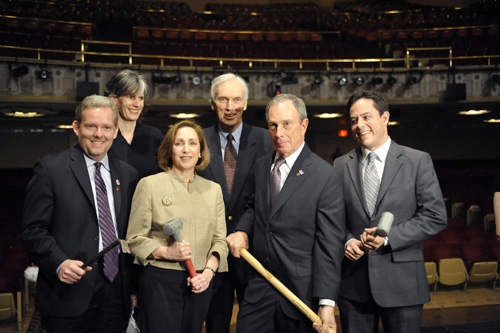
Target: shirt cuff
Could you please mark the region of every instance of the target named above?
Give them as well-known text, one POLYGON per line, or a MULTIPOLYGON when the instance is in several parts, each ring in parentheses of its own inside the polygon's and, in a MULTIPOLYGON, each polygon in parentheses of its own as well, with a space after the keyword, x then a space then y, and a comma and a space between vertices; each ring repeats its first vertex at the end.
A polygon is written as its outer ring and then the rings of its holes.
POLYGON ((384 242, 384 246, 387 246, 389 244, 389 240, 388 237, 385 237, 384 242))
POLYGON ((319 302, 319 306, 330 306, 335 307, 335 301, 328 299, 320 299, 319 302))

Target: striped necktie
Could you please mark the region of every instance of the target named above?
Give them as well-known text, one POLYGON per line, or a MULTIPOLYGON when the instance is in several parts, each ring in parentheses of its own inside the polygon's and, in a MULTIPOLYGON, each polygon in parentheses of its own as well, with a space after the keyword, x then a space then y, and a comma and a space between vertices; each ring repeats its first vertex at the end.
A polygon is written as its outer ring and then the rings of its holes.
POLYGON ((379 177, 376 168, 375 164, 375 160, 378 156, 372 152, 368 154, 367 159, 368 163, 366 167, 363 180, 365 197, 366 202, 369 214, 371 216, 373 215, 378 194, 380 183, 379 177))
POLYGON ((224 159, 224 170, 226 178, 226 182, 229 195, 231 197, 234 180, 235 171, 237 162, 237 155, 236 150, 232 142, 233 138, 232 134, 230 132, 227 137, 227 142, 225 150, 224 159))
POLYGON ((271 207, 273 206, 280 191, 281 187, 281 173, 279 169, 282 165, 286 162, 284 158, 280 157, 276 160, 276 161, 274 166, 271 172, 270 186, 271 190, 271 207))
MULTIPOLYGON (((98 208, 99 225, 101 233, 103 247, 106 247, 117 239, 114 225, 109 205, 105 183, 102 178, 100 168, 102 164, 101 162, 94 163, 96 168, 95 175, 95 181, 96 193, 98 208)), ((105 254, 104 259, 104 275, 112 282, 118 273, 118 250, 115 248, 105 254)))

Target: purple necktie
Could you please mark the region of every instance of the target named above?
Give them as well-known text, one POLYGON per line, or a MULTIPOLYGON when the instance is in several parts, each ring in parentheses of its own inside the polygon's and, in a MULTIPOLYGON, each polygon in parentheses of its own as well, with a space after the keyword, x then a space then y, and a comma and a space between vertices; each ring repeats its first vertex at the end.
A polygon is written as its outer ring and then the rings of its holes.
POLYGON ((225 149, 224 162, 224 170, 226 178, 227 187, 229 195, 231 196, 234 179, 235 172, 237 160, 237 155, 236 150, 232 143, 233 137, 231 133, 227 137, 227 144, 225 149))
POLYGON ((282 164, 286 162, 284 158, 280 157, 276 160, 276 161, 274 166, 271 172, 270 186, 271 190, 271 207, 273 206, 280 191, 281 187, 281 173, 279 169, 282 165, 282 164))
MULTIPOLYGON (((93 164, 96 166, 95 179, 96 195, 97 199, 99 224, 101 233, 103 249, 106 247, 117 239, 114 225, 109 205, 105 183, 102 178, 100 168, 102 164, 100 161, 93 164)), ((104 275, 112 282, 118 273, 118 251, 116 248, 111 250, 104 255, 104 275)))

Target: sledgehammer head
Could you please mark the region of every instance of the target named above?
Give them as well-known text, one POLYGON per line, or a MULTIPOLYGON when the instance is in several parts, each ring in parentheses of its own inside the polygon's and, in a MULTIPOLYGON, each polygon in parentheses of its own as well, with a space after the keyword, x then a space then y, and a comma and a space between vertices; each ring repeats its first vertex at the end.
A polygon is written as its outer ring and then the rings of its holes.
POLYGON ((182 238, 180 234, 180 229, 182 228, 183 224, 182 220, 178 218, 175 218, 165 224, 163 228, 164 233, 168 236, 172 235, 175 241, 178 242, 182 242, 182 238))

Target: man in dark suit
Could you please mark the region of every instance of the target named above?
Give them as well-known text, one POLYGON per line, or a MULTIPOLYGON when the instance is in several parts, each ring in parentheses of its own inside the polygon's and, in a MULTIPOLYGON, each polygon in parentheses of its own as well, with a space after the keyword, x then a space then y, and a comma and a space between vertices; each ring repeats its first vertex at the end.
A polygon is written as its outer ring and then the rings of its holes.
POLYGON ((385 332, 420 332, 420 327, 423 304, 430 300, 423 255, 424 241, 444 229, 448 222, 443 198, 430 156, 424 152, 398 145, 388 137, 389 114, 387 101, 381 93, 372 91, 361 91, 353 94, 348 103, 352 133, 361 146, 336 159, 333 166, 342 173, 345 202, 347 234, 345 241, 345 256, 342 266, 342 277, 341 290, 338 302, 343 332, 378 332, 378 323, 381 318, 385 332), (373 236, 383 211, 394 214, 394 221, 388 237, 373 236))
POLYGON ((107 157, 107 152, 117 134, 118 111, 114 102, 106 97, 94 95, 85 98, 77 108, 73 128, 78 138, 78 146, 61 152, 43 157, 36 162, 33 176, 27 188, 22 227, 21 238, 31 259, 40 268, 35 299, 36 309, 41 313, 43 324, 49 332, 125 332, 130 310, 130 277, 131 257, 121 254, 119 248, 115 247, 104 258, 84 269, 80 268, 84 262, 92 258, 108 244, 117 238, 123 239, 126 233, 132 195, 137 181, 137 171, 125 162, 107 157))
MULTIPOLYGON (((255 166, 256 191, 252 210, 247 210, 238 223, 235 233, 228 236, 227 241, 233 255, 239 257, 240 248, 248 248, 249 238, 252 242, 254 256, 287 287, 314 311, 318 310, 323 323, 321 331, 326 332, 329 327, 336 329, 334 307, 340 285, 340 267, 343 255, 344 221, 344 201, 340 176, 332 166, 311 151, 304 140, 308 124, 306 108, 304 102, 296 96, 284 94, 273 98, 266 107, 266 117, 273 146, 275 151, 259 159, 255 166)), ((253 332, 313 332, 312 323, 293 305, 259 274, 254 272, 250 277, 244 299, 238 314, 237 329, 238 333, 253 332)))
MULTIPOLYGON (((211 160, 209 165, 200 175, 221 185, 225 206, 227 229, 228 234, 234 231, 235 226, 246 208, 246 204, 255 191, 254 165, 257 158, 272 151, 272 147, 267 130, 249 125, 242 121, 244 111, 246 110, 248 97, 248 87, 243 78, 231 73, 227 73, 217 77, 212 81, 211 92, 211 107, 217 112, 218 123, 212 127, 203 130, 211 153, 211 160), (231 145, 235 150, 234 170, 228 170, 228 158, 227 154, 229 133, 231 136, 231 145), (232 177, 227 177, 230 172, 232 177)), ((243 298, 248 274, 248 264, 242 259, 228 257, 229 272, 216 274, 214 281, 214 291, 206 321, 206 333, 229 333, 234 301, 235 290, 240 304, 243 298)), ((228 155, 232 153, 228 151, 228 155)))

